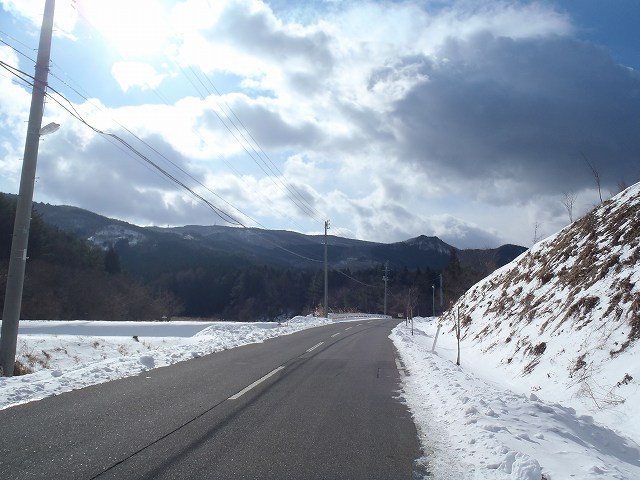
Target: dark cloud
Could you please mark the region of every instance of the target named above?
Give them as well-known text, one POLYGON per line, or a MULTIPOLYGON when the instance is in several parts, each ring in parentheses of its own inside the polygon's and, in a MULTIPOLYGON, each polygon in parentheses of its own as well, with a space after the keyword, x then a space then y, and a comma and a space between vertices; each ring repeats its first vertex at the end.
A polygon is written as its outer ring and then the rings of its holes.
MULTIPOLYGON (((583 154, 600 170, 603 181, 612 186, 623 180, 631 184, 640 178, 640 137, 637 132, 640 121, 640 74, 614 63, 605 51, 565 37, 540 38, 517 40, 482 33, 464 41, 451 39, 438 51, 437 60, 425 57, 410 57, 402 60, 415 64, 428 79, 414 87, 404 98, 396 103, 393 115, 401 147, 400 157, 449 181, 459 179, 485 181, 489 186, 504 179, 521 185, 520 193, 525 196, 534 193, 555 193, 592 186, 593 178, 583 158, 583 154)), ((382 81, 393 72, 388 69, 377 71, 371 78, 371 84, 382 81)))
POLYGON ((332 70, 334 61, 330 49, 330 37, 321 30, 311 31, 300 27, 284 26, 273 14, 269 8, 251 8, 251 3, 241 2, 229 2, 212 30, 206 36, 211 42, 232 44, 237 48, 265 61, 288 65, 289 82, 298 90, 309 92, 317 90, 322 86, 322 81, 332 70))
MULTIPOLYGON (((102 136, 93 137, 86 146, 72 129, 63 129, 42 145, 38 167, 38 194, 54 199, 60 203, 79 206, 109 216, 132 219, 132 214, 138 222, 164 224, 193 220, 204 215, 211 217, 212 212, 195 200, 190 199, 186 191, 162 174, 158 170, 115 140, 102 136), (167 204, 163 195, 176 193, 187 195, 186 201, 179 195, 172 197, 172 203, 167 204)), ((118 132, 134 148, 168 173, 194 189, 198 188, 199 174, 187 165, 186 160, 167 143, 158 136, 151 136, 144 139, 148 146, 122 132, 118 132)))
POLYGON ((246 131, 251 132, 251 136, 262 146, 269 149, 288 148, 310 148, 319 143, 323 136, 317 125, 310 122, 299 121, 295 124, 289 123, 280 113, 271 110, 261 105, 236 102, 232 107, 234 112, 226 116, 216 113, 212 110, 206 110, 198 123, 212 129, 219 130, 225 134, 229 131, 222 123, 220 116, 239 141, 243 141, 243 136, 250 140, 246 131), (243 131, 241 135, 237 130, 243 131))

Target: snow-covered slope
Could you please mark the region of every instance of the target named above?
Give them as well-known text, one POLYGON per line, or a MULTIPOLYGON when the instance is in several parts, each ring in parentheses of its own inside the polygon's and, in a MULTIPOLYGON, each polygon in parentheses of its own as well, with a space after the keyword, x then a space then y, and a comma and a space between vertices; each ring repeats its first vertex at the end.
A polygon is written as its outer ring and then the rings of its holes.
POLYGON ((595 418, 640 443, 640 244, 640 184, 636 184, 553 236, 537 244, 519 257, 470 289, 441 319, 447 331, 452 330, 459 313, 463 346, 472 350, 500 382, 521 393, 534 393, 545 400, 575 404, 591 412, 595 418))

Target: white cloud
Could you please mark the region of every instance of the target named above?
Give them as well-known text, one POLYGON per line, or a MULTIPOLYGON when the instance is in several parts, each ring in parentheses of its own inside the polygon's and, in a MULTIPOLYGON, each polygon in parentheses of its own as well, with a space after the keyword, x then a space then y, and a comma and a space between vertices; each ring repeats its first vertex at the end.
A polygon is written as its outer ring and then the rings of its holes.
MULTIPOLYGON (((166 10, 167 30, 150 56, 142 58, 129 53, 113 62, 112 73, 124 94, 111 104, 106 98, 76 105, 83 116, 100 129, 123 133, 121 123, 232 204, 269 226, 318 231, 317 220, 300 213, 285 185, 292 185, 340 231, 369 240, 398 241, 421 234, 436 235, 457 246, 494 246, 503 241, 530 244, 535 221, 550 229, 562 227, 564 214, 558 200, 563 191, 585 192, 593 187, 593 179, 581 156, 584 152, 601 171, 606 191, 623 179, 630 183, 640 178, 640 142, 634 128, 640 122, 639 73, 616 64, 605 51, 573 38, 572 19, 546 2, 476 1, 438 2, 324 2, 314 14, 287 15, 289 4, 279 3, 275 14, 266 2, 233 0, 223 1, 188 0, 166 10), (141 97, 151 88, 169 92, 170 104, 145 104, 141 97), (284 174, 268 173, 260 147, 284 174), (209 83, 225 86, 218 97, 209 83)), ((193 200, 148 170, 146 166, 67 118, 61 133, 47 140, 44 150, 50 161, 38 187, 49 196, 86 207, 110 205, 110 211, 156 223, 192 222, 210 213, 205 207, 191 208, 193 200), (73 171, 81 171, 85 186, 75 193, 64 189, 73 171)), ((26 92, 0 76, 2 110, 0 120, 16 132, 23 128, 26 92)), ((189 178, 148 147, 131 138, 135 146, 183 179, 189 178)), ((11 146, 24 140, 3 135, 3 165, 9 165, 11 146)), ((48 106, 49 115, 57 114, 55 105, 48 106)))
POLYGON ((139 87, 144 90, 149 89, 156 89, 167 75, 158 73, 154 67, 148 63, 138 62, 115 62, 112 67, 112 74, 124 92, 133 87, 139 87))

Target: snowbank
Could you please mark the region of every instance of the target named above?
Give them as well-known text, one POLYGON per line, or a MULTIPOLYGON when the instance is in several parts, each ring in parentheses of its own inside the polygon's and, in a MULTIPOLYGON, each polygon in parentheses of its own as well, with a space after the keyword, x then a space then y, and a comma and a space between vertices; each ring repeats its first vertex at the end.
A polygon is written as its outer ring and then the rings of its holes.
POLYGON ((246 323, 228 322, 121 322, 77 321, 20 321, 17 356, 18 361, 32 369, 35 373, 11 378, 0 377, 0 409, 100 383, 138 374, 145 371, 251 343, 257 343, 276 336, 288 334, 304 329, 333 323, 333 319, 308 316, 293 318, 285 323, 265 322, 246 323))
POLYGON ((596 422, 590 415, 576 412, 572 405, 545 402, 533 394, 516 393, 507 387, 507 379, 501 380, 495 376, 492 364, 483 361, 482 353, 476 352, 463 342, 460 368, 455 364, 457 349, 455 336, 451 332, 441 331, 435 353, 431 353, 437 325, 433 319, 415 319, 413 336, 410 329, 401 323, 391 335, 409 375, 404 378, 405 397, 414 417, 425 452, 424 461, 435 479, 472 479, 553 480, 573 478, 626 479, 640 479, 640 449, 635 442, 596 422))

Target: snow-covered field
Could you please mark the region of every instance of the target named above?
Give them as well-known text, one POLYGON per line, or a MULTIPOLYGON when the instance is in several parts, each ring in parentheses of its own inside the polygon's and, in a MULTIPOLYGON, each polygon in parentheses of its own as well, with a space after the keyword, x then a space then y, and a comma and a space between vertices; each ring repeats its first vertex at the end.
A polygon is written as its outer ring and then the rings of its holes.
MULTIPOLYGON (((511 479, 515 480, 568 479, 640 479, 640 450, 637 438, 631 439, 620 433, 620 425, 604 425, 593 419, 593 411, 584 411, 584 403, 578 399, 561 404, 542 400, 532 392, 529 379, 506 376, 491 363, 481 351, 463 340, 461 347, 461 367, 456 366, 457 342, 450 328, 443 328, 438 338, 435 353, 431 353, 438 321, 418 318, 414 322, 414 333, 403 323, 394 330, 391 336, 408 371, 404 381, 406 400, 414 416, 425 450, 425 460, 435 479, 511 479)), ((637 417, 626 415, 623 422, 638 422, 637 417)), ((601 418, 615 418, 609 414, 601 418)), ((633 432, 637 428, 624 428, 633 432)))
MULTIPOLYGON (((435 354, 431 353, 437 321, 419 318, 415 320, 414 335, 403 321, 391 334, 407 372, 404 382, 404 397, 411 409, 425 449, 424 461, 435 480, 494 479, 530 480, 553 479, 640 479, 640 451, 633 441, 594 421, 587 412, 577 412, 568 404, 561 405, 543 401, 531 393, 525 394, 526 386, 509 383, 510 391, 481 358, 463 344, 461 368, 455 365, 455 337, 449 332, 440 332, 435 354)), ((34 373, 20 377, 0 378, 0 409, 98 383, 105 382, 214 352, 337 321, 308 316, 294 318, 285 323, 181 322, 59 322, 21 321, 19 341, 19 360, 34 369, 34 373)))

